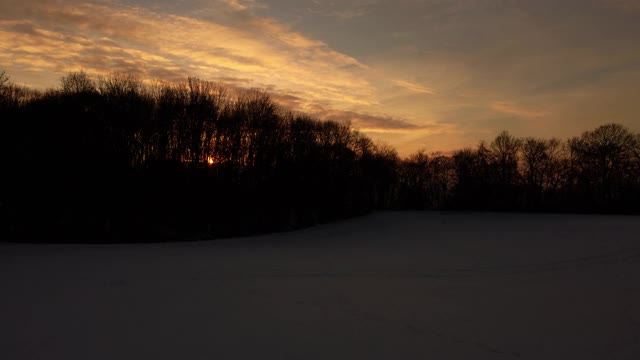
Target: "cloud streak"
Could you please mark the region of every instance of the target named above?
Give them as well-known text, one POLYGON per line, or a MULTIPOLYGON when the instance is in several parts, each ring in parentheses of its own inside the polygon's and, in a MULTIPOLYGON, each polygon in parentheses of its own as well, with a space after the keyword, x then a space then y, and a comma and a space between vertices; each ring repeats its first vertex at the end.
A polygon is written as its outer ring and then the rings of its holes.
MULTIPOLYGON (((396 117, 371 115, 365 109, 377 103, 373 88, 365 76, 368 66, 349 56, 333 50, 325 43, 305 36, 273 20, 251 15, 249 9, 263 6, 255 1, 219 0, 213 4, 224 10, 242 13, 240 20, 233 26, 192 17, 155 12, 148 9, 110 2, 31 2, 30 7, 19 9, 6 9, 5 15, 14 10, 13 19, 0 19, 0 43, 4 51, 0 55, 0 62, 9 65, 11 71, 31 74, 35 79, 40 75, 55 73, 59 77, 68 72, 81 70, 100 75, 116 72, 132 73, 142 77, 176 81, 192 74, 211 80, 225 82, 233 89, 261 88, 270 91, 276 101, 295 110, 307 112, 322 119, 348 121, 355 127, 367 133, 405 133, 427 129, 396 117), (22 17, 30 20, 14 20, 22 17)), ((414 92, 432 94, 432 90, 409 81, 396 81, 397 85, 414 92)))
POLYGON ((640 0, 602 0, 605 4, 625 10, 630 11, 640 11, 640 0))
POLYGON ((345 123, 349 123, 361 131, 367 133, 378 133, 401 134, 426 132, 434 129, 434 126, 427 126, 415 124, 403 119, 386 115, 375 115, 350 111, 345 111, 329 109, 325 109, 319 106, 311 114, 316 117, 325 120, 332 120, 345 123))
MULTIPOLYGON (((4 63, 23 71, 40 72, 56 71, 60 73, 81 68, 96 73, 115 71, 135 72, 145 76, 168 75, 173 78, 195 74, 210 79, 240 78, 252 79, 252 86, 269 88, 286 93, 290 91, 301 93, 310 100, 331 101, 336 108, 368 104, 372 94, 372 88, 361 73, 367 66, 353 58, 330 49, 325 43, 308 38, 272 20, 252 16, 248 16, 235 27, 210 22, 190 17, 159 13, 140 8, 112 3, 93 2, 75 3, 64 1, 60 3, 32 3, 33 8, 25 11, 29 21, 0 20, 0 41, 3 45, 4 55, 0 55, 4 63)), ((226 0, 218 4, 237 11, 244 11, 258 4, 254 1, 226 0)))
POLYGON ((527 118, 539 118, 548 115, 542 111, 533 110, 508 102, 500 101, 502 102, 495 102, 490 105, 490 108, 495 111, 506 114, 513 115, 520 117, 527 118))
POLYGON ((350 0, 340 1, 292 0, 99 0, 0 0, 0 65, 16 80, 42 87, 53 86, 65 72, 81 70, 97 74, 119 71, 134 73, 141 77, 175 81, 190 75, 223 82, 238 90, 256 88, 268 90, 279 103, 318 117, 348 122, 375 138, 391 142, 402 154, 424 147, 439 151, 474 145, 480 139, 489 139, 503 129, 518 135, 549 136, 570 136, 608 121, 620 122, 638 132, 636 92, 640 81, 640 56, 637 40, 640 29, 640 0, 485 0, 350 0))
POLYGON ((435 94, 435 91, 431 88, 412 82, 403 80, 394 80, 393 83, 398 86, 416 93, 426 94, 433 95, 435 94))

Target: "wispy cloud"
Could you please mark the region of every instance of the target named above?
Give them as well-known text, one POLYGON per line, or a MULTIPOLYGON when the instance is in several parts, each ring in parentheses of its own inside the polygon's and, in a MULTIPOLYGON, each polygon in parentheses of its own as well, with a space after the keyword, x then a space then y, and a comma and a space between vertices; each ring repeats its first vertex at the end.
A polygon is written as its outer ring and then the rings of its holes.
POLYGON ((431 88, 412 82, 404 80, 394 80, 393 82, 394 84, 410 91, 418 93, 434 95, 435 91, 431 88))
POLYGON ((216 1, 225 4, 234 10, 243 11, 258 8, 262 8, 266 7, 266 5, 255 0, 218 0, 216 1))
POLYGON ((495 102, 490 105, 491 109, 505 114, 514 115, 519 117, 530 118, 538 118, 547 115, 545 112, 531 109, 508 102, 495 102))
MULTIPOLYGON (((190 17, 159 13, 146 9, 109 2, 39 2, 27 0, 31 8, 5 9, 9 12, 20 12, 13 16, 30 20, 0 20, 1 61, 12 69, 34 73, 56 72, 61 73, 82 68, 89 72, 100 73, 115 71, 134 72, 148 77, 159 76, 177 78, 195 74, 213 80, 231 78, 251 79, 251 87, 269 88, 284 93, 297 92, 310 101, 326 100, 337 108, 370 104, 373 91, 367 80, 360 73, 367 67, 356 59, 333 50, 323 42, 309 38, 275 21, 250 15, 245 17, 234 26, 220 24, 190 17)), ((215 4, 243 11, 259 4, 253 1, 224 0, 215 4)))
POLYGON ((600 0, 604 3, 617 8, 630 11, 640 11, 640 0, 600 0))
MULTIPOLYGON (((245 13, 234 26, 192 17, 161 13, 116 3, 88 2, 32 3, 30 9, 11 20, 0 20, 0 61, 15 70, 29 73, 34 76, 53 73, 60 76, 69 71, 83 70, 96 74, 104 74, 116 71, 134 73, 144 78, 158 78, 171 81, 179 80, 188 75, 196 75, 211 80, 224 82, 234 91, 251 88, 267 89, 277 102, 295 110, 306 112, 316 117, 350 123, 362 132, 373 134, 406 134, 430 131, 430 126, 418 125, 396 116, 371 114, 378 103, 375 89, 367 79, 369 67, 352 57, 333 50, 325 43, 305 36, 274 20, 255 16, 248 11, 259 3, 252 1, 220 0, 213 5, 229 10, 245 13)), ((395 84, 415 93, 434 94, 433 90, 416 83, 397 80, 395 84)))
POLYGON ((349 1, 344 1, 338 4, 332 3, 322 3, 315 0, 313 6, 306 9, 307 13, 320 16, 333 17, 342 20, 347 20, 362 17, 368 14, 379 4, 380 0, 353 0, 349 1))
POLYGON ((100 74, 116 71, 134 72, 141 77, 177 80, 192 75, 229 84, 234 89, 260 88, 268 90, 276 100, 298 111, 352 123, 375 138, 387 140, 404 152, 422 147, 446 150, 475 144, 478 139, 489 138, 504 129, 528 136, 571 136, 607 120, 621 122, 638 132, 636 91, 640 82, 640 55, 636 38, 640 30, 640 0, 485 0, 355 0, 333 1, 299 0, 153 0, 1 0, 0 5, 0 66, 18 81, 43 87, 53 85, 64 72, 80 70, 100 74))
POLYGON ((409 133, 414 133, 429 130, 435 128, 432 126, 417 125, 404 119, 386 115, 380 115, 349 111, 344 111, 332 109, 326 109, 321 106, 317 106, 315 110, 311 114, 321 119, 338 121, 339 122, 349 123, 359 130, 368 133, 394 133, 398 134, 409 133))
POLYGON ((630 62, 628 61, 620 63, 611 63, 604 65, 594 66, 586 69, 569 71, 556 79, 539 85, 531 89, 531 93, 538 94, 560 91, 572 90, 578 88, 582 88, 590 86, 596 86, 609 78, 613 78, 616 76, 625 75, 634 72, 640 72, 640 58, 630 62))

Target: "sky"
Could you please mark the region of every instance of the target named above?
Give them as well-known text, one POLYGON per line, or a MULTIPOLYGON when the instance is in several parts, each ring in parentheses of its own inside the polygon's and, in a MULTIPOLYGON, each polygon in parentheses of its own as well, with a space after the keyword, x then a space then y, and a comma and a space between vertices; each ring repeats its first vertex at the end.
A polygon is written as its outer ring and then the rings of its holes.
POLYGON ((375 140, 393 145, 403 156, 419 150, 449 151, 491 140, 503 129, 517 136, 568 138, 609 122, 621 123, 637 133, 640 127, 640 0, 173 0, 104 0, 82 1, 58 0, 1 0, 0 5, 0 66, 16 83, 43 89, 58 86, 61 77, 69 72, 82 70, 94 75, 127 72, 148 79, 178 81, 188 76, 226 83, 231 88, 259 88, 267 91, 284 106, 319 118, 346 121, 375 140))

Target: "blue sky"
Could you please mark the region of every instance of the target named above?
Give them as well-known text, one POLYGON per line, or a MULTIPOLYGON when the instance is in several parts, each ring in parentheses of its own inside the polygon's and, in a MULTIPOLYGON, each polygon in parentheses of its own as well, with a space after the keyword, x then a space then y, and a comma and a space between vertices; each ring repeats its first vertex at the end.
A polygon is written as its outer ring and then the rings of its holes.
POLYGON ((640 0, 346 0, 342 1, 292 0, 134 1, 5 0, 0 5, 0 68, 5 69, 14 81, 41 88, 55 86, 64 73, 81 69, 94 74, 122 71, 135 73, 145 78, 175 81, 190 75, 227 83, 234 88, 264 88, 284 105, 319 117, 348 121, 374 139, 392 144, 404 155, 419 149, 447 151, 491 139, 502 129, 519 136, 569 137, 608 122, 619 122, 640 132, 640 107, 636 98, 640 90, 640 0))

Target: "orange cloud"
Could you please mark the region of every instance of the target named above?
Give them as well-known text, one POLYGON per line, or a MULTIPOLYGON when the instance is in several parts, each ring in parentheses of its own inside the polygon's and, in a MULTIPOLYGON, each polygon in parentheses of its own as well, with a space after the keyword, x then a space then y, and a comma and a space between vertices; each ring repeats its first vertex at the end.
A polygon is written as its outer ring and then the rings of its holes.
MULTIPOLYGON (((0 57, 9 67, 36 72, 64 71, 83 69, 90 73, 103 73, 115 71, 134 72, 144 77, 169 76, 169 80, 194 74, 212 80, 231 78, 251 79, 250 86, 265 88, 284 93, 297 93, 310 101, 328 101, 335 108, 369 105, 375 102, 373 88, 362 73, 368 67, 351 57, 332 50, 323 42, 306 37, 273 20, 247 15, 236 25, 225 25, 190 17, 164 14, 140 8, 113 3, 32 1, 31 8, 15 15, 30 21, 0 21, 0 38, 5 55, 0 57)), ((221 0, 215 4, 240 12, 260 5, 255 1, 221 0)))
POLYGON ((507 102, 495 102, 490 105, 490 109, 500 112, 521 117, 530 118, 538 118, 547 115, 545 112, 533 110, 523 107, 507 102))
POLYGON ((65 72, 83 70, 91 74, 103 75, 116 71, 136 74, 142 78, 158 78, 169 81, 179 80, 189 75, 195 75, 209 80, 226 82, 233 90, 260 88, 268 90, 276 100, 297 111, 303 111, 320 118, 351 122, 355 128, 379 138, 403 136, 408 137, 432 133, 439 125, 423 125, 424 122, 393 115, 394 109, 384 105, 385 95, 374 84, 396 85, 417 94, 436 94, 433 89, 411 81, 391 79, 402 78, 402 74, 380 76, 380 72, 355 58, 332 49, 324 42, 308 37, 274 20, 255 16, 250 10, 264 6, 260 2, 245 0, 216 0, 207 3, 206 8, 195 10, 189 16, 164 13, 150 9, 125 5, 115 1, 29 0, 7 0, 0 5, 0 62, 14 79, 42 87, 52 86, 65 72))
POLYGON ((234 10, 239 11, 243 11, 259 7, 265 7, 265 5, 261 4, 254 0, 217 0, 227 5, 234 10))
POLYGON ((431 88, 423 86, 419 84, 413 82, 402 80, 395 80, 392 82, 396 85, 411 91, 413 92, 425 94, 434 95, 435 91, 431 88))
POLYGON ((431 130, 435 126, 424 126, 415 124, 407 120, 382 114, 382 115, 351 111, 344 111, 332 109, 325 109, 324 107, 317 105, 315 111, 311 112, 312 115, 321 119, 343 122, 348 122, 361 131, 371 133, 394 133, 398 134, 417 133, 426 130, 431 130))

